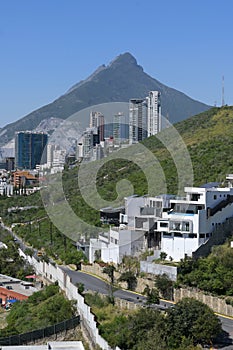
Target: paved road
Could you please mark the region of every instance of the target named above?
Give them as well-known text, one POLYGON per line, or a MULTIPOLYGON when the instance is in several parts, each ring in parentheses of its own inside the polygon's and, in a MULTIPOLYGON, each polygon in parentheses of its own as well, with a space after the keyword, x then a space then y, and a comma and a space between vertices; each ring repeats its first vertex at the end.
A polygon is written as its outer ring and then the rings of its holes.
POLYGON ((0 227, 1 227, 6 230, 12 235, 14 242, 18 244, 19 248, 23 251, 25 251, 25 249, 30 248, 33 250, 33 254, 34 258, 38 260, 38 250, 34 248, 32 248, 24 242, 22 238, 16 235, 15 232, 11 231, 13 230, 7 226, 4 225, 3 222, 0 222, 0 227))
MULTIPOLYGON (((86 290, 96 291, 100 293, 108 295, 109 293, 109 285, 101 279, 80 271, 73 271, 68 268, 63 266, 62 268, 71 278, 73 283, 83 283, 86 290)), ((225 338, 220 339, 218 344, 215 345, 217 349, 226 350, 233 350, 233 319, 228 317, 218 316, 222 323, 222 327, 225 333, 225 338), (223 345, 230 344, 227 346, 223 345)), ((142 303, 146 301, 145 297, 139 294, 124 290, 116 290, 113 295, 119 298, 137 303, 142 303)), ((1 227, 7 230, 11 233, 15 240, 19 245, 23 252, 27 247, 23 242, 21 238, 17 237, 9 228, 2 223, 0 223, 1 227)), ((160 301, 160 305, 154 307, 161 309, 172 307, 173 303, 166 301, 160 301)), ((37 252, 38 251, 34 250, 34 255, 37 259, 37 252)))
MULTIPOLYGON (((96 291, 103 294, 109 294, 109 285, 105 282, 99 278, 93 276, 84 272, 78 271, 73 271, 66 267, 61 267, 71 278, 73 283, 83 283, 85 287, 85 290, 89 290, 96 291)), ((218 316, 221 321, 223 330, 224 330, 225 334, 224 338, 219 339, 219 343, 214 345, 216 349, 227 350, 233 350, 233 319, 228 317, 218 316)), ((125 300, 131 301, 137 303, 142 303, 146 301, 146 298, 142 295, 125 290, 118 290, 114 292, 114 296, 118 297, 125 300)), ((174 304, 170 302, 162 300, 157 308, 162 309, 170 307, 174 304)))

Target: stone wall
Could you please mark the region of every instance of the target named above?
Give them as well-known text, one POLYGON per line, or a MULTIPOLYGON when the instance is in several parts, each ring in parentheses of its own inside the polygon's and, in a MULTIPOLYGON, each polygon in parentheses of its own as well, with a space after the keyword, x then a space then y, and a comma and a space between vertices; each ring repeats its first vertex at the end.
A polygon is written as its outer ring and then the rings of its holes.
POLYGON ((181 288, 179 289, 175 289, 174 292, 174 301, 177 302, 181 300, 183 298, 187 297, 196 299, 206 304, 217 313, 233 317, 233 307, 230 305, 226 304, 225 300, 220 298, 205 294, 203 292, 197 291, 193 289, 185 289, 181 288))
MULTIPOLYGON (((201 292, 194 289, 187 289, 181 288, 174 290, 174 301, 175 303, 179 301, 185 297, 191 297, 196 299, 206 304, 214 310, 214 312, 225 315, 233 317, 233 306, 226 304, 225 300, 220 298, 205 294, 201 292)), ((92 265, 83 265, 82 268, 83 271, 96 275, 104 279, 109 281, 108 276, 102 272, 103 268, 96 263, 92 265)), ((151 279, 147 278, 138 278, 136 290, 135 291, 139 293, 142 293, 147 284, 150 288, 154 288, 154 283, 153 276, 151 276, 151 279)), ((133 309, 141 306, 139 305, 135 305, 127 301, 121 300, 116 298, 117 305, 123 308, 133 309)), ((119 272, 115 272, 115 279, 119 278, 120 274, 119 272)), ((122 288, 127 288, 126 283, 121 283, 122 288)))
MULTIPOLYGON (((91 264, 93 265, 86 264, 88 265, 82 264, 81 269, 83 271, 97 276, 109 282, 110 282, 110 280, 107 274, 103 273, 103 267, 96 263, 91 264)), ((153 277, 151 278, 142 278, 138 277, 137 280, 137 285, 135 291, 135 292, 142 293, 147 285, 151 288, 155 287, 154 286, 154 281, 153 277)), ((119 284, 121 288, 127 289, 127 283, 125 282, 121 282, 117 283, 119 284)), ((115 271, 114 274, 116 283, 121 274, 117 271, 115 271)))
POLYGON ((115 298, 114 301, 116 306, 120 308, 121 309, 135 310, 139 309, 142 305, 140 304, 136 304, 133 302, 132 302, 118 298, 115 298))

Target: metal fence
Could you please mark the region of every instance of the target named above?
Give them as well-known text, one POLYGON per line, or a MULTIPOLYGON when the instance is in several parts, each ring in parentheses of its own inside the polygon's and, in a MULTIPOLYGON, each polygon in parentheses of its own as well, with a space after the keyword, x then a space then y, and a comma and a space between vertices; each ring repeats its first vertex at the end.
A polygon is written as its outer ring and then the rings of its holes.
POLYGON ((0 345, 6 345, 4 346, 15 345, 23 345, 34 342, 39 339, 40 339, 52 336, 57 334, 74 328, 80 324, 80 316, 77 316, 73 318, 48 327, 21 334, 13 335, 8 337, 2 338, 0 338, 0 345))

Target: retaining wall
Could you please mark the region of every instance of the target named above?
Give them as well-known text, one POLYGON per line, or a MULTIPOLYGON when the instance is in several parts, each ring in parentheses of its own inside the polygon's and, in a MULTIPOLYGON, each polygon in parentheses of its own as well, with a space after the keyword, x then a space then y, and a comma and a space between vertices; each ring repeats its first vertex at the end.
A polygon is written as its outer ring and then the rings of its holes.
POLYGON ((85 302, 83 297, 79 294, 76 286, 72 283, 70 278, 59 266, 44 262, 40 261, 37 261, 34 257, 26 256, 23 251, 20 250, 20 255, 27 259, 29 263, 33 265, 35 270, 36 274, 40 275, 47 280, 51 282, 58 282, 59 286, 65 293, 68 299, 77 301, 77 310, 80 315, 81 322, 81 326, 83 326, 88 333, 94 344, 99 345, 101 349, 106 350, 113 350, 104 339, 100 336, 96 321, 95 322, 95 317, 91 312, 90 308, 85 302))
POLYGON ((174 301, 177 302, 181 300, 182 298, 187 297, 196 299, 206 304, 211 308, 217 313, 233 317, 233 307, 230 305, 226 304, 225 300, 220 298, 205 294, 202 292, 191 289, 185 289, 181 288, 179 289, 175 289, 174 292, 174 301))
MULTIPOLYGON (((82 264, 81 269, 82 271, 93 274, 106 280, 110 282, 109 276, 101 271, 103 271, 103 267, 96 263, 91 264, 93 265, 88 265, 82 264)), ((152 279, 147 278, 142 278, 138 277, 137 280, 137 285, 135 289, 136 292, 141 293, 142 293, 147 285, 151 288, 155 287, 154 286, 154 279, 153 281, 154 276, 153 275, 152 279)), ((127 283, 125 282, 121 282, 117 284, 119 284, 121 288, 127 289, 127 283)), ((117 281, 121 274, 121 273, 118 272, 116 270, 114 273, 115 280, 117 281)))
MULTIPOLYGON (((233 306, 226 304, 225 299, 220 298, 205 294, 202 292, 190 289, 179 288, 174 290, 174 302, 178 302, 185 297, 191 297, 201 301, 211 307, 214 311, 223 315, 229 316, 233 317, 233 306)), ((87 272, 92 273, 107 279, 107 275, 102 272, 102 267, 97 264, 87 265, 82 266, 82 270, 87 272)), ((148 283, 150 288, 154 288, 154 283, 153 279, 146 279, 138 278, 138 283, 136 289, 137 292, 141 293, 148 283)), ((118 305, 124 307, 129 308, 133 307, 126 303, 117 301, 118 305)), ((116 279, 118 275, 115 271, 115 273, 116 279)))

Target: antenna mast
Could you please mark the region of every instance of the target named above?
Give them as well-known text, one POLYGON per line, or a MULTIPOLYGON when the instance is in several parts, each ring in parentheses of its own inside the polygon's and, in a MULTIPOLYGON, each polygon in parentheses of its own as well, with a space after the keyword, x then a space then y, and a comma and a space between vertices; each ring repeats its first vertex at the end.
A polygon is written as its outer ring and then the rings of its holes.
POLYGON ((225 104, 224 97, 224 74, 222 77, 222 106, 226 105, 225 104))

